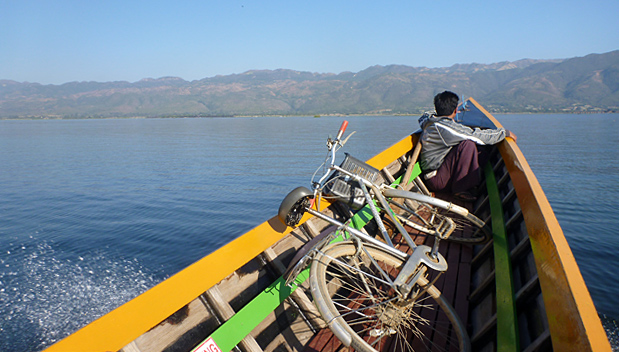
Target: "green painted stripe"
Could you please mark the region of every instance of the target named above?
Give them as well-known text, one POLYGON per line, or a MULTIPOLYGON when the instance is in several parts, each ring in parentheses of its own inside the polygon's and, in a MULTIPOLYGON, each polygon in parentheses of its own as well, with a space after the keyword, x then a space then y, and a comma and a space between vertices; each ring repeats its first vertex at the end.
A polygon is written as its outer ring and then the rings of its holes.
POLYGON ((510 252, 507 240, 506 231, 503 214, 502 202, 494 173, 489 162, 484 168, 491 212, 495 265, 496 298, 497 324, 497 351, 502 352, 520 351, 519 347, 518 324, 514 292, 510 252))
POLYGON ((366 205, 366 206, 359 210, 351 219, 351 221, 350 226, 356 229, 360 229, 362 228, 370 222, 373 218, 373 214, 371 211, 370 207, 366 205))
MULTIPOLYGON (((232 317, 223 324, 197 347, 191 351, 194 352, 208 340, 212 339, 217 345, 222 352, 229 352, 261 322, 285 300, 299 286, 309 277, 309 266, 295 280, 296 285, 292 288, 286 286, 283 277, 280 277, 240 310, 232 317)), ((374 218, 368 205, 361 209, 352 217, 350 226, 356 229, 361 229, 374 218)), ((421 171, 417 162, 410 179, 409 182, 419 175, 421 171)), ((343 236, 338 236, 332 242, 343 241, 343 236)), ((401 182, 401 176, 391 185, 394 186, 401 182)))
MULTIPOLYGON (((309 266, 296 278, 295 283, 292 288, 286 285, 282 276, 274 282, 217 329, 212 335, 203 342, 211 338, 216 343, 220 350, 226 352, 231 350, 261 322, 273 311, 302 283, 309 277, 309 266)), ((191 351, 196 351, 198 346, 191 351)))
POLYGON ((413 171, 412 170, 411 176, 408 183, 407 184, 409 183, 417 177, 421 175, 422 171, 420 167, 420 165, 418 162, 414 164, 413 171))

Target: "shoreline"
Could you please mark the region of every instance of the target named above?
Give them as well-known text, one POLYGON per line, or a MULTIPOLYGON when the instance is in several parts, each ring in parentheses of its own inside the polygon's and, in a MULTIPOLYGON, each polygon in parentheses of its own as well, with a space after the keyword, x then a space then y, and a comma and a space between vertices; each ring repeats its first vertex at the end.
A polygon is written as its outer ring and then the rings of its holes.
MULTIPOLYGON (((0 117, 0 121, 15 121, 38 120, 97 120, 120 119, 174 119, 197 118, 252 118, 275 117, 285 118, 288 117, 306 117, 310 118, 337 117, 350 117, 373 116, 420 116, 424 113, 410 113, 394 114, 368 113, 366 114, 298 114, 284 115, 280 114, 266 115, 238 115, 202 116, 198 115, 176 116, 120 116, 98 117, 56 117, 44 116, 12 117, 0 117)), ((619 111, 571 112, 561 112, 556 111, 552 112, 490 112, 491 114, 502 115, 582 115, 605 114, 619 114, 619 111)))

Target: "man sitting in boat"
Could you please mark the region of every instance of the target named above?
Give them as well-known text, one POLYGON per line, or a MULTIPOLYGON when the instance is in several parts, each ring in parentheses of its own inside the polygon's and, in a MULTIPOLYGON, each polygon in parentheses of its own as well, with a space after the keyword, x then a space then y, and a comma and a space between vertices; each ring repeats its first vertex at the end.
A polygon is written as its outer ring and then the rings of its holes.
POLYGON ((481 178, 480 166, 488 160, 485 145, 492 145, 501 141, 506 137, 510 137, 516 140, 516 136, 503 128, 482 130, 478 128, 473 129, 455 121, 459 98, 454 92, 445 91, 434 96, 435 113, 426 112, 419 119, 419 123, 423 131, 421 137, 422 147, 420 157, 420 164, 426 186, 433 192, 453 193, 457 198, 466 201, 474 201, 476 197, 475 187, 479 185, 481 178))

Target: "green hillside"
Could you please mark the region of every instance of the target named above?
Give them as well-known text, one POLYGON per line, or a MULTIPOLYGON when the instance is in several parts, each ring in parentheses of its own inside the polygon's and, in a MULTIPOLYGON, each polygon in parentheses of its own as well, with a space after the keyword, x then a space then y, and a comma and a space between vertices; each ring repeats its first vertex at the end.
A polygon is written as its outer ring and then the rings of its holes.
POLYGON ((237 74, 207 78, 190 82, 174 77, 147 79, 136 82, 73 82, 60 85, 47 85, 0 80, 0 118, 56 117, 67 118, 190 116, 289 115, 362 114, 416 114, 431 108, 432 98, 436 93, 448 89, 466 97, 472 96, 492 112, 600 112, 619 111, 619 50, 607 53, 562 60, 524 60, 491 64, 460 64, 445 68, 412 67, 399 65, 373 66, 357 73, 324 74, 286 70, 258 70, 237 74))

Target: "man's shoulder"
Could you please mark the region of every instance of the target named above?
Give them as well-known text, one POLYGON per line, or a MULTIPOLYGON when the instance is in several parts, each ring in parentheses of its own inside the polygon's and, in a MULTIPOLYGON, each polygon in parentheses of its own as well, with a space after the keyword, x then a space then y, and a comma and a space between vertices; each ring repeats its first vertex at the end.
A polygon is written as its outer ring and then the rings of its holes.
POLYGON ((427 111, 419 117, 418 121, 419 125, 423 128, 428 122, 435 118, 435 112, 431 111, 427 111))
POLYGON ((452 118, 445 116, 441 116, 443 117, 436 117, 433 122, 451 126, 466 127, 465 125, 452 119, 452 118))

